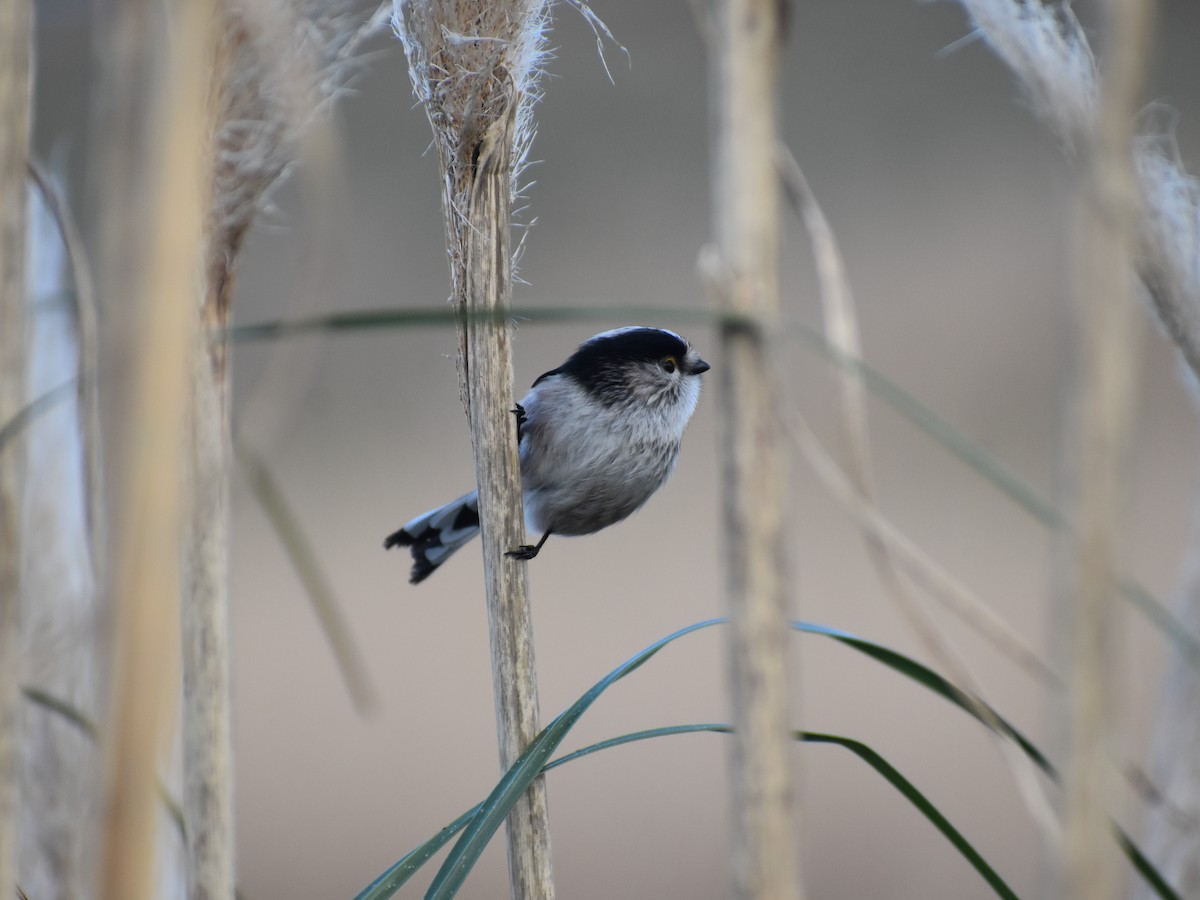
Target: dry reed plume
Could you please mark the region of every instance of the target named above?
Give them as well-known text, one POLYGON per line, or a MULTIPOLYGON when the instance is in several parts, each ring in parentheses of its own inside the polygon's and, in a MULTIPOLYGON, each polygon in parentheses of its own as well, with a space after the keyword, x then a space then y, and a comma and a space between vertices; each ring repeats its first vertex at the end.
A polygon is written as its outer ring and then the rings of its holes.
MULTIPOLYGON (((1200 388, 1200 186, 1183 168, 1168 130, 1121 133, 1118 151, 1133 171, 1124 201, 1133 211, 1136 249, 1129 264, 1142 281, 1159 324, 1178 348, 1194 392, 1200 388)), ((1084 30, 1066 5, 1010 0, 959 0, 979 33, 1011 69, 1031 97, 1033 108, 1072 153, 1079 147, 1085 162, 1095 167, 1088 142, 1101 131, 1103 90, 1097 63, 1084 30)), ((1193 761, 1200 757, 1200 709, 1193 699, 1200 694, 1200 677, 1190 660, 1172 657, 1159 711, 1153 775, 1177 814, 1151 810, 1148 852, 1164 862, 1163 873, 1185 897, 1200 893, 1200 828, 1200 773, 1193 761)), ((1194 625, 1200 617, 1200 591, 1195 590, 1198 550, 1193 547, 1176 600, 1178 621, 1194 625)), ((1109 269, 1106 284, 1088 287, 1088 291, 1114 289, 1123 269, 1109 269)), ((1094 571, 1111 563, 1098 548, 1087 555, 1094 571)), ((1086 732, 1094 735, 1103 705, 1097 697, 1086 732)), ((1099 579, 1085 575, 1080 588, 1098 597, 1099 579)), ((1109 17, 1140 9, 1140 4, 1113 5, 1109 17)), ((1103 631, 1092 631, 1094 652, 1103 657, 1103 631)), ((1087 879, 1088 861, 1074 864, 1081 882, 1087 879)), ((1119 392, 1130 389, 1114 383, 1108 396, 1119 404, 1119 392)), ((1093 658, 1093 667, 1111 668, 1111 658, 1093 658)), ((1131 118, 1137 110, 1127 104, 1120 114, 1131 118)), ((1107 364, 1119 369, 1126 364, 1111 356, 1107 364)), ((1119 63, 1119 45, 1108 53, 1119 63)), ((1093 786, 1102 783, 1102 775, 1091 775, 1093 786)), ((1118 370, 1103 377, 1124 378, 1118 370)), ((1093 834, 1100 827, 1091 815, 1093 834)), ((1082 731, 1075 742, 1089 740, 1082 731)), ((1086 508, 1079 513, 1095 519, 1086 508)), ((1098 764, 1088 763, 1094 774, 1098 764)))

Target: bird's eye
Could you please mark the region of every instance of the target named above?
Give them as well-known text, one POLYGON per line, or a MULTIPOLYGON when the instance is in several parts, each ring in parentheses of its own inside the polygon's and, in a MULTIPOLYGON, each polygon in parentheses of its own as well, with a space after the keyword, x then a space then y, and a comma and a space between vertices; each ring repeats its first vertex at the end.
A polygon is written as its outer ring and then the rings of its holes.
POLYGON ((669 374, 675 372, 678 364, 676 359, 672 356, 668 356, 661 361, 660 364, 663 370, 669 374))

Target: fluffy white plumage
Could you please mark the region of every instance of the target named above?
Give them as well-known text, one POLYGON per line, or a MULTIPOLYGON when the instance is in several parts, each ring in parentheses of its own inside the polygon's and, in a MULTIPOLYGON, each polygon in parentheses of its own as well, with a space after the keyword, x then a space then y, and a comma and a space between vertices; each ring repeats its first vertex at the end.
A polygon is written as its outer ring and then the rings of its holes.
MULTIPOLYGON (((670 330, 634 326, 604 332, 585 341, 563 365, 540 376, 517 408, 523 495, 527 531, 541 536, 539 543, 512 549, 510 557, 532 559, 551 534, 574 536, 594 533, 627 517, 643 505, 674 471, 683 434, 700 398, 700 375, 710 367, 686 340, 670 330)), ((414 558, 411 582, 421 581, 479 531, 477 496, 474 491, 413 520, 387 538, 384 547, 409 546, 414 558)))

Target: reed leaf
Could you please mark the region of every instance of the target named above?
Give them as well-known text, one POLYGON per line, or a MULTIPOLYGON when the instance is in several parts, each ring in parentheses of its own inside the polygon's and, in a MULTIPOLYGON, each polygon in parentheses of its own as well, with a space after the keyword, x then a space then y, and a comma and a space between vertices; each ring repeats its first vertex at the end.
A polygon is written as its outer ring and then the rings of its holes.
MULTIPOLYGON (((642 665, 664 647, 687 634, 728 622, 723 617, 699 621, 655 642, 607 674, 544 729, 483 802, 462 815, 391 866, 356 896, 356 900, 384 900, 393 896, 415 872, 457 834, 463 833, 429 888, 426 898, 453 898, 520 793, 537 776, 583 756, 639 740, 701 731, 724 732, 730 727, 722 724, 670 726, 621 736, 584 747, 550 762, 549 757, 583 713, 607 688, 642 665)), ((815 743, 836 744, 850 750, 878 771, 937 827, 1001 897, 1017 896, 938 810, 877 753, 863 743, 839 736, 797 732, 797 739, 815 743)), ((963 691, 920 662, 883 645, 829 626, 798 621, 791 623, 795 631, 832 639, 882 664, 940 696, 987 725, 977 714, 978 707, 963 691)), ((1161 900, 1182 900, 1127 834, 1114 825, 1115 838, 1130 862, 1161 900)), ((1013 740, 1030 759, 1057 784, 1059 775, 1046 756, 1013 725, 993 711, 1002 733, 1013 740)))

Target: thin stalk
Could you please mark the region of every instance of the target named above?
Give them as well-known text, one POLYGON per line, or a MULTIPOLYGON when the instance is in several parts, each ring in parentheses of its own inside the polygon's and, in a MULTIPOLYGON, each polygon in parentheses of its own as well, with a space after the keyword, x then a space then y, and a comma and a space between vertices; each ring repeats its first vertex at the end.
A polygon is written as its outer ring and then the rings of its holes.
MULTIPOLYGON (((193 900, 215 900, 232 896, 234 881, 233 774, 231 691, 231 639, 229 623, 229 480, 232 460, 229 409, 229 382, 224 345, 206 341, 192 359, 187 448, 187 519, 183 531, 182 609, 181 614, 183 695, 182 720, 183 760, 183 808, 187 829, 189 897, 193 900)), ((200 315, 193 327, 198 335, 211 335, 224 328, 227 306, 211 288, 200 305, 192 297, 186 302, 190 315, 200 315)))
MULTIPOLYGON (((531 111, 548 13, 546 0, 465 0, 454 4, 429 0, 398 0, 393 25, 406 50, 412 83, 432 125, 443 176, 443 204, 454 308, 459 312, 460 385, 471 431, 477 481, 501 770, 507 771, 539 732, 531 615, 524 564, 505 557, 505 552, 525 542, 515 420, 511 414, 514 397, 509 324, 493 315, 510 309, 512 252, 509 236, 514 173, 521 168, 533 131, 531 111)), ((507 818, 510 889, 513 900, 548 900, 554 893, 544 778, 538 776, 516 802, 507 818)))
MULTIPOLYGON (((506 558, 505 552, 525 542, 515 421, 512 415, 513 375, 508 325, 476 318, 459 329, 464 338, 468 412, 479 492, 485 578, 501 769, 507 771, 540 730, 531 616, 525 564, 506 558)), ((504 131, 480 157, 473 199, 468 215, 465 308, 472 309, 506 308, 511 290, 509 231, 509 140, 504 131)), ((545 782, 540 777, 513 809, 508 820, 510 880, 513 898, 553 897, 545 782)))
POLYGON ((352 635, 347 618, 321 565, 316 551, 300 524, 299 519, 265 460, 239 437, 234 444, 235 457, 261 509, 268 519, 309 599, 322 631, 325 635, 356 711, 363 716, 374 711, 378 703, 377 694, 362 655, 352 635))
POLYGON ((775 335, 780 318, 778 283, 778 185, 774 155, 776 144, 776 74, 781 37, 780 4, 773 0, 720 0, 711 23, 713 70, 715 259, 709 260, 713 284, 723 308, 742 320, 722 327, 722 473, 728 602, 732 621, 729 649, 731 690, 735 736, 731 762, 733 895, 740 899, 790 900, 801 895, 793 811, 790 708, 786 653, 788 632, 785 499, 786 465, 775 335))
POLYGON ((359 45, 377 21, 376 15, 363 26, 350 0, 305 0, 293 3, 251 3, 223 0, 216 4, 220 36, 211 59, 212 120, 208 122, 213 148, 210 164, 212 180, 205 233, 206 279, 190 302, 203 349, 195 355, 191 376, 191 405, 187 430, 189 518, 184 534, 183 679, 184 807, 187 823, 189 897, 193 900, 224 900, 233 894, 235 862, 229 591, 229 500, 232 463, 228 323, 234 290, 235 265, 245 237, 269 191, 297 159, 304 134, 319 112, 345 83, 359 45))
MULTIPOLYGON (((183 441, 182 428, 190 400, 189 377, 196 290, 203 280, 202 232, 210 162, 207 94, 213 59, 212 11, 207 3, 183 3, 177 11, 170 64, 153 115, 141 135, 158 151, 147 156, 156 160, 136 201, 126 208, 130 229, 126 234, 144 265, 134 301, 137 338, 129 348, 131 368, 126 419, 121 429, 125 444, 116 542, 113 678, 106 750, 105 811, 98 896, 107 900, 141 900, 152 897, 159 801, 156 774, 158 758, 170 728, 176 689, 170 676, 176 669, 183 441)), ((126 198, 111 198, 113 205, 122 205, 126 198)))
MULTIPOLYGON (((25 278, 27 215, 26 172, 30 138, 32 9, 29 0, 6 0, 0 7, 0 238, 0 422, 6 422, 21 412, 24 403, 25 367, 25 278)), ((16 767, 20 692, 21 501, 24 441, 0 454, 0 892, 10 892, 17 882, 15 836, 17 805, 16 767)))
POLYGON ((1083 342, 1077 496, 1077 532, 1073 547, 1075 580, 1070 638, 1071 663, 1068 702, 1069 756, 1065 779, 1064 866, 1065 895, 1073 900, 1105 900, 1121 893, 1118 858, 1111 848, 1109 817, 1116 804, 1113 737, 1118 723, 1114 678, 1121 669, 1115 608, 1119 590, 1117 559, 1134 409, 1138 344, 1142 322, 1132 292, 1133 257, 1136 245, 1137 197, 1131 150, 1154 9, 1151 0, 1109 0, 1106 10, 1108 42, 1095 126, 1085 147, 1079 211, 1080 254, 1077 284, 1083 342))
MULTIPOLYGON (((231 674, 231 643, 229 603, 229 532, 231 459, 230 384, 226 331, 234 281, 232 268, 239 242, 217 245, 216 229, 210 220, 205 231, 206 278, 185 302, 200 344, 192 356, 185 453, 187 504, 183 530, 181 619, 183 700, 182 713, 183 781, 182 806, 187 828, 187 879, 189 900, 226 900, 233 895, 235 875, 231 674)), ((210 79, 219 84, 227 78, 230 48, 237 36, 224 30, 228 9, 221 10, 221 53, 210 56, 210 79)), ((205 201, 213 206, 211 193, 205 201)))

